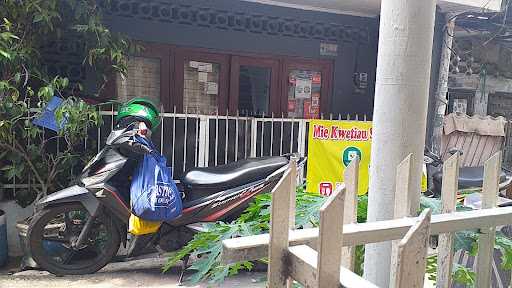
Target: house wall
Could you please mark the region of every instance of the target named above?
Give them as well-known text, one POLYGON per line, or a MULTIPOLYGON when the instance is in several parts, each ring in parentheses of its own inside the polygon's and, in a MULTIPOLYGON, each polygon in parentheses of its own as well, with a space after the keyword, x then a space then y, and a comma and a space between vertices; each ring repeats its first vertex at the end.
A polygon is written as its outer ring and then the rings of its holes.
POLYGON ((377 19, 280 7, 234 0, 218 0, 214 1, 202 0, 187 1, 181 0, 150 1, 118 0, 106 9, 105 21, 112 31, 120 32, 136 40, 171 44, 181 46, 207 48, 216 50, 273 55, 297 56, 314 59, 331 59, 334 64, 334 81, 330 102, 331 112, 337 114, 366 114, 371 116, 373 109, 373 102, 378 32, 378 23, 377 19), (356 72, 368 73, 368 87, 362 91, 355 91, 352 75, 356 72), (320 51, 320 43, 333 43, 338 45, 338 56, 321 56, 320 51))

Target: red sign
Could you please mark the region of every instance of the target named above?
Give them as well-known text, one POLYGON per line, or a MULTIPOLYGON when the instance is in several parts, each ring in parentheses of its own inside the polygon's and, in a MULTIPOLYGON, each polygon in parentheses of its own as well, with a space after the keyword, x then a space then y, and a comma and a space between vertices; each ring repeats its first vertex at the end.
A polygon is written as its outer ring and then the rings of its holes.
POLYGON ((304 118, 307 119, 311 119, 311 100, 304 100, 303 108, 304 118))
POLYGON ((321 182, 319 185, 319 193, 324 196, 329 196, 331 195, 333 191, 333 187, 331 182, 321 182))

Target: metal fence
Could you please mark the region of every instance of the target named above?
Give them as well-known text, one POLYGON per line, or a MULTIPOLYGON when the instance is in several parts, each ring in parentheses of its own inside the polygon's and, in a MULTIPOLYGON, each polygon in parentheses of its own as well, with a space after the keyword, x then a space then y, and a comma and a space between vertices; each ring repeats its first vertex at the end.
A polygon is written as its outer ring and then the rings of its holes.
MULTIPOLYGON (((187 113, 160 113, 161 123, 158 131, 153 132, 152 138, 155 145, 168 160, 168 165, 173 167, 174 178, 179 179, 187 169, 194 167, 203 167, 220 165, 251 157, 276 156, 291 153, 297 153, 303 156, 307 156, 309 125, 310 119, 299 119, 271 116, 264 118, 259 118, 236 116, 191 114, 187 113)), ((98 150, 102 148, 108 135, 113 128, 116 112, 113 110, 100 112, 104 124, 98 128, 92 140, 97 141, 96 145, 98 150)), ((326 119, 367 121, 366 116, 352 115, 331 115, 322 118, 326 119)))

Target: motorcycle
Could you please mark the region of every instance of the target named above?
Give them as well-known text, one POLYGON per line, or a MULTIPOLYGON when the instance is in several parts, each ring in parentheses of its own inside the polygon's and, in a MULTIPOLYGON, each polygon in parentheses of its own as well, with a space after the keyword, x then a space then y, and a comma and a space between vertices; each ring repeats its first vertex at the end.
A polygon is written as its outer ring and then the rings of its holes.
MULTIPOLYGON (((215 167, 194 168, 185 173, 178 186, 182 195, 183 209, 181 216, 169 222, 164 222, 156 233, 135 236, 128 233, 129 218, 131 214, 129 200, 126 194, 120 193, 118 188, 127 184, 114 181, 119 174, 126 173, 126 168, 132 160, 120 151, 127 147, 140 153, 151 153, 150 149, 139 143, 130 142, 137 130, 132 124, 125 128, 112 131, 107 140, 107 144, 84 168, 78 184, 49 195, 36 203, 36 213, 28 220, 27 243, 32 259, 42 268, 56 275, 77 275, 93 273, 99 270, 115 258, 122 243, 127 252, 123 257, 129 258, 157 251, 176 251, 185 245, 200 229, 200 222, 229 221, 239 216, 255 196, 264 193, 271 192, 288 166, 295 155, 273 157, 251 158, 215 167)), ((300 167, 306 160, 297 158, 300 167)))
MULTIPOLYGON (((437 155, 426 148, 424 152, 424 170, 426 170, 431 179, 430 189, 426 191, 427 196, 439 198, 441 194, 442 181, 443 175, 442 171, 443 161, 439 155, 437 155)), ((484 172, 484 168, 483 166, 476 167, 459 167, 458 188, 460 190, 465 190, 469 189, 480 188, 483 186, 484 172)), ((499 187, 500 195, 505 196, 507 191, 512 185, 512 172, 502 167, 500 175, 499 187)), ((452 155, 458 152, 461 156, 463 152, 455 148, 454 147, 447 152, 452 155)))

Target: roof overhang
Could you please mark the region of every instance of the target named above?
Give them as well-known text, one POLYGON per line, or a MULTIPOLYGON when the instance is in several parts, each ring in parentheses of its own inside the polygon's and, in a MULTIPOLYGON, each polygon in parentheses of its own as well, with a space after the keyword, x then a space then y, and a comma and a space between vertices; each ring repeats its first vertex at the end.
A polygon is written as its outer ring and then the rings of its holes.
MULTIPOLYGON (((380 14, 380 6, 381 0, 242 0, 245 1, 254 2, 271 5, 287 7, 306 10, 326 12, 340 14, 347 14, 356 16, 373 17, 380 14)), ((443 12, 450 13, 473 12, 480 12, 484 11, 491 12, 496 12, 501 10, 502 6, 502 2, 507 2, 504 0, 437 0, 439 6, 443 12)))

